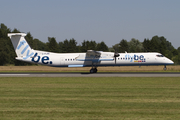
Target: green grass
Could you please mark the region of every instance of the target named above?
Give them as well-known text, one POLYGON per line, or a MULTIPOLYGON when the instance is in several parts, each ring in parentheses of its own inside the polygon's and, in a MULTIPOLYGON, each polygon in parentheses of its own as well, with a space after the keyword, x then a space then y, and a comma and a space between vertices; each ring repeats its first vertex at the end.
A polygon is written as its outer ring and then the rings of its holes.
POLYGON ((57 119, 64 120, 87 120, 130 120, 128 119, 137 120, 141 119, 144 120, 180 120, 180 78, 123 78, 114 77, 110 78, 0 78, 0 120, 17 120, 21 119, 23 120, 27 119, 34 120, 46 120, 44 119, 51 120, 57 119))

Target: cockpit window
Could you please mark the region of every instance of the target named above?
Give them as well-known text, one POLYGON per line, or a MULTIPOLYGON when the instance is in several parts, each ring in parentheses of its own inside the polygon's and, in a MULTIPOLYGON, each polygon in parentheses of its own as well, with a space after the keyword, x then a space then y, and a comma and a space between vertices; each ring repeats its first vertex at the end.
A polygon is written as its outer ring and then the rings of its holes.
POLYGON ((158 57, 165 57, 163 55, 159 54, 160 55, 155 55, 158 57))

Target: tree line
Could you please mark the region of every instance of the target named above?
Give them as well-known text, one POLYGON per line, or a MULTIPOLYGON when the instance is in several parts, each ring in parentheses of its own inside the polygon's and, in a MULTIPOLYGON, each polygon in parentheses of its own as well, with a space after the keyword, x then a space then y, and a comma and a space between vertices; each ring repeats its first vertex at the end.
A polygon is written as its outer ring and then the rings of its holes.
MULTIPOLYGON (((180 64, 180 48, 179 46, 177 50, 172 46, 171 42, 167 41, 165 37, 161 36, 162 37, 155 36, 151 38, 153 39, 146 39, 145 38, 143 42, 141 42, 137 39, 133 38, 129 41, 128 41, 124 39, 120 40, 120 42, 109 48, 108 47, 103 41, 99 43, 95 41, 91 40, 85 40, 80 44, 78 44, 74 38, 73 38, 69 40, 65 39, 65 40, 58 43, 54 37, 48 37, 48 42, 45 43, 40 41, 39 39, 33 38, 33 37, 29 31, 25 37, 32 49, 46 51, 60 53, 70 53, 85 52, 88 50, 92 50, 108 52, 113 52, 124 53, 125 51, 130 53, 135 52, 158 52, 162 54, 175 62, 175 64, 180 64)), ((16 55, 12 44, 10 38, 6 35, 9 33, 20 33, 20 31, 16 29, 12 30, 5 25, 5 24, 1 23, 0 28, 0 65, 9 65, 9 64, 18 66, 19 65, 31 65, 33 64, 24 62, 16 60, 15 59, 16 55)))

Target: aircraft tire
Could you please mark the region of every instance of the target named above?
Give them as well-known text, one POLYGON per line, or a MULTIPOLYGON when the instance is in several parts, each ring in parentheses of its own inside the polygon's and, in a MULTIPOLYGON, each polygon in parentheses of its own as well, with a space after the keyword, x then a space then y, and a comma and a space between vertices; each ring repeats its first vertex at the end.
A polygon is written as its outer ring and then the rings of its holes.
POLYGON ((167 69, 165 65, 163 69, 164 69, 165 72, 167 69))
POLYGON ((97 68, 92 69, 94 68, 90 69, 90 73, 97 73, 97 68))
POLYGON ((94 68, 94 73, 97 73, 97 68, 94 68))
POLYGON ((94 73, 94 69, 90 69, 90 73, 94 73))
POLYGON ((167 69, 166 67, 163 68, 165 72, 167 69))

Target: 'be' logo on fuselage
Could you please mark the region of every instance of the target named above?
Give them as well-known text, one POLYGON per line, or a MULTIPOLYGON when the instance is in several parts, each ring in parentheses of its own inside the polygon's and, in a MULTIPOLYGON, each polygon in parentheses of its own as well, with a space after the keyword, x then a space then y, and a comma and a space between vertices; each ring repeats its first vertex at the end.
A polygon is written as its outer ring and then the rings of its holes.
POLYGON ((41 58, 40 56, 36 56, 36 57, 33 57, 32 60, 33 62, 37 63, 41 60, 42 63, 45 64, 52 64, 52 61, 49 61, 49 57, 48 56, 44 56, 41 58), (36 60, 34 59, 36 58, 36 60))

